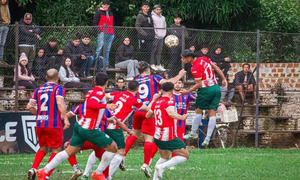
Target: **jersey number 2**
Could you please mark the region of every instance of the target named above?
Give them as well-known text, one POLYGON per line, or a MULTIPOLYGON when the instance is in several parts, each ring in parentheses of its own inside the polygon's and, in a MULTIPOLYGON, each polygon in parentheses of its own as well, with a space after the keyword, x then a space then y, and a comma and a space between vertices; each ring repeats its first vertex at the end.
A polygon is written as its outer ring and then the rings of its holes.
POLYGON ((48 94, 42 94, 41 97, 41 101, 44 100, 42 104, 41 105, 41 111, 48 111, 48 109, 47 102, 49 98, 48 94))

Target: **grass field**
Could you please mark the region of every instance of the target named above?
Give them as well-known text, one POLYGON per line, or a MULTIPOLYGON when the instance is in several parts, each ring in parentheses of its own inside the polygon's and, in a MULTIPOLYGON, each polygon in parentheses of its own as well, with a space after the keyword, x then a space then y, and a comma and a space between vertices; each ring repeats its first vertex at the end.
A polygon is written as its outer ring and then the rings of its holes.
MULTIPOLYGON (((218 179, 251 179, 255 180, 260 179, 291 179, 300 180, 300 151, 296 149, 293 150, 287 149, 209 149, 207 150, 190 150, 190 159, 185 163, 177 166, 176 170, 166 170, 163 179, 170 180, 183 180, 218 179)), ((27 178, 27 172, 30 167, 34 157, 34 154, 21 154, 17 155, 0 155, 0 180, 21 180, 27 178)), ((118 170, 114 176, 114 180, 118 179, 123 180, 139 180, 146 179, 143 173, 139 169, 143 161, 143 153, 142 149, 138 149, 130 151, 126 159, 126 166, 127 170, 124 172, 118 170)), ((51 179, 70 179, 73 169, 65 160, 54 172, 51 177, 51 179)), ((81 169, 84 169, 85 164, 89 154, 89 150, 77 156, 81 169)), ((158 157, 157 154, 151 166, 152 170, 158 157)), ((44 160, 40 167, 44 167, 46 163, 44 160)), ((45 157, 48 158, 49 154, 45 157)))

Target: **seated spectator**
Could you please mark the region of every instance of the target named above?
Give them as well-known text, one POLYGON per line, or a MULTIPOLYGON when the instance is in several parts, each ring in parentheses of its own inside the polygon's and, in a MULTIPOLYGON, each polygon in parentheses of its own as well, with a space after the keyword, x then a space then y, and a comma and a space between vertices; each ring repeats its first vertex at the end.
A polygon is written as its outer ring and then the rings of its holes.
POLYGON ((195 53, 195 49, 196 49, 194 45, 192 45, 188 48, 194 53, 195 53))
POLYGON ((213 61, 211 62, 215 62, 217 66, 221 69, 224 69, 223 73, 227 73, 231 66, 230 63, 230 58, 223 53, 222 50, 222 46, 218 44, 216 44, 214 48, 214 50, 210 55, 209 53, 209 58, 213 61))
POLYGON ((134 47, 130 44, 130 40, 127 36, 123 41, 122 45, 121 43, 117 50, 115 62, 115 66, 116 68, 127 69, 127 79, 125 80, 133 80, 135 76, 139 75, 138 74, 138 71, 136 67, 138 63, 138 61, 133 59, 134 51, 134 47))
POLYGON ((78 77, 77 73, 75 71, 73 66, 72 65, 72 60, 68 57, 67 57, 62 64, 59 70, 59 75, 60 79, 64 85, 65 88, 79 88, 81 89, 79 90, 85 94, 93 87, 90 84, 86 83, 82 83, 78 77))
POLYGON ((70 40, 66 45, 64 51, 64 56, 69 58, 72 60, 72 64, 79 70, 79 76, 81 77, 85 77, 84 70, 85 72, 87 64, 86 57, 83 53, 82 48, 78 45, 80 45, 80 37, 81 36, 77 35, 72 39, 74 40, 70 40))
POLYGON ((202 56, 209 58, 210 58, 208 52, 209 54, 209 49, 207 45, 203 44, 201 47, 200 52, 199 51, 195 53, 196 57, 204 57, 202 56))
POLYGON ((244 92, 245 90, 249 91, 253 91, 254 99, 253 103, 255 103, 256 95, 255 88, 256 90, 256 82, 253 75, 250 70, 250 64, 246 63, 244 63, 243 66, 243 70, 238 72, 235 74, 234 85, 235 89, 238 90, 242 101, 243 103, 245 98, 244 92))
POLYGON ((38 87, 38 86, 35 82, 35 78, 33 76, 29 67, 28 66, 28 59, 25 53, 21 53, 21 55, 19 59, 18 70, 18 76, 17 78, 16 69, 15 70, 14 81, 18 80, 18 86, 25 86, 27 90, 28 89, 34 89, 38 87))
POLYGON ((111 91, 111 92, 120 91, 125 91, 126 89, 125 82, 123 78, 121 77, 119 77, 118 79, 117 77, 116 86, 113 87, 111 91))
POLYGON ((58 49, 57 45, 57 41, 55 37, 51 37, 48 39, 48 43, 43 46, 44 52, 45 50, 45 55, 47 59, 47 68, 50 69, 52 68, 59 69, 59 68, 61 64, 63 59, 62 54, 63 56, 63 51, 62 49, 58 49))
POLYGON ((33 63, 33 68, 32 73, 36 76, 41 77, 42 80, 46 82, 47 81, 46 76, 46 72, 48 69, 46 65, 45 67, 46 62, 46 58, 44 54, 44 50, 43 48, 39 48, 35 59, 33 63))

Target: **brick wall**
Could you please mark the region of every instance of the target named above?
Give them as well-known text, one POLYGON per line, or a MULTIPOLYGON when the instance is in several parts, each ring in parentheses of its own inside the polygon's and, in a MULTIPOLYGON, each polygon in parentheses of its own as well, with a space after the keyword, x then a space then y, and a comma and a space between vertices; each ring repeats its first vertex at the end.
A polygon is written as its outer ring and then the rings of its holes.
MULTIPOLYGON (((260 66, 260 89, 263 90, 268 90, 274 87, 276 83, 282 83, 282 87, 286 90, 300 90, 300 80, 299 76, 300 72, 300 63, 261 63, 260 66)), ((242 70, 242 63, 231 63, 232 68, 229 70, 228 75, 229 73, 229 78, 233 78, 235 73, 242 70)), ((255 67, 257 63, 250 63, 252 71, 255 67)), ((256 74, 254 76, 256 79, 256 74)))

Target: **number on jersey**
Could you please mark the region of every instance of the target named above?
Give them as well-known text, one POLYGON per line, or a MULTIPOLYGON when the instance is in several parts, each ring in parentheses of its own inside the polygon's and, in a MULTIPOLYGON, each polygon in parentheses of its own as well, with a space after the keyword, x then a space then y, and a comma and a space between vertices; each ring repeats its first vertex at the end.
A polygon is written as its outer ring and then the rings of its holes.
POLYGON ((157 125, 161 126, 163 122, 162 121, 162 113, 160 109, 156 109, 155 111, 154 109, 155 119, 155 125, 157 125))
POLYGON ((138 90, 140 97, 140 99, 144 99, 148 97, 149 93, 149 89, 147 85, 146 84, 143 84, 139 85, 139 90, 138 90))
POLYGON ((48 108, 47 103, 49 98, 48 94, 42 94, 41 97, 41 101, 43 101, 43 103, 41 105, 41 111, 48 111, 48 108))

